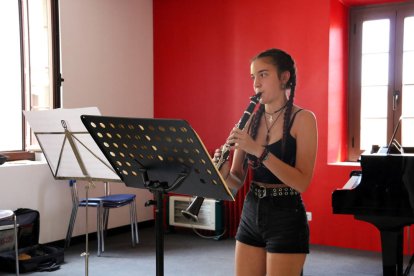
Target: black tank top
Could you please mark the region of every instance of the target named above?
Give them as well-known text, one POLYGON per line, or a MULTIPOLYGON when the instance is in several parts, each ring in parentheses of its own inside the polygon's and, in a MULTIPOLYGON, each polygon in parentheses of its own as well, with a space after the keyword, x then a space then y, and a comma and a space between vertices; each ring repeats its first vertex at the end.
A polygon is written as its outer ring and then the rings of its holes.
MULTIPOLYGON (((296 140, 290 133, 291 128, 294 122, 294 120, 298 112, 299 112, 303 109, 301 109, 294 113, 294 114, 289 125, 285 148, 285 155, 283 159, 282 158, 282 141, 281 139, 276 142, 266 146, 270 152, 278 158, 282 160, 286 163, 292 166, 295 166, 296 158, 296 140)), ((276 176, 267 169, 264 165, 260 164, 260 165, 256 167, 252 167, 253 173, 253 181, 265 183, 277 184, 282 183, 276 176)), ((257 157, 253 155, 248 154, 247 157, 253 163, 257 163, 257 157)))

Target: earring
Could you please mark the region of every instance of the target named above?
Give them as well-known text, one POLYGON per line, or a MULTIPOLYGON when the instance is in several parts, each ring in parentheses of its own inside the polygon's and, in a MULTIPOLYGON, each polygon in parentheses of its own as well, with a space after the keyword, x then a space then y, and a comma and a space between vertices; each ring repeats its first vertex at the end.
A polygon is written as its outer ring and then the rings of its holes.
POLYGON ((285 83, 281 83, 281 89, 286 89, 286 84, 285 83))

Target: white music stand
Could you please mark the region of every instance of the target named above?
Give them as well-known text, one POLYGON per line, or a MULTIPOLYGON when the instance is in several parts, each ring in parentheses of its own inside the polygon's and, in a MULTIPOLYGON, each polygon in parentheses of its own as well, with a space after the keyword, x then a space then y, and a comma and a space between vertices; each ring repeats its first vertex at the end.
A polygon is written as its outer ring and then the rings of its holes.
POLYGON ((88 108, 66 109, 58 109, 43 111, 25 111, 24 114, 37 139, 52 173, 53 177, 58 180, 67 180, 74 179, 87 181, 88 185, 85 185, 86 199, 86 239, 85 252, 81 254, 85 259, 85 275, 88 276, 88 260, 89 256, 88 239, 88 192, 91 187, 95 187, 93 181, 118 182, 122 182, 84 126, 80 118, 83 115, 101 115, 97 107, 89 107, 88 108))

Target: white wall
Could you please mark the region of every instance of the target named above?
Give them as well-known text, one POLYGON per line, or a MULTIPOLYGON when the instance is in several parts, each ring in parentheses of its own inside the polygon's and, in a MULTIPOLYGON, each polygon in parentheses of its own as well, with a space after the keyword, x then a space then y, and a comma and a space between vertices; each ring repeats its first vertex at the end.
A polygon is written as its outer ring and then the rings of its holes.
POLYGON ((62 69, 64 81, 63 88, 63 107, 67 108, 91 106, 97 106, 103 114, 108 115, 142 117, 153 117, 153 51, 152 0, 60 0, 61 18, 61 33, 62 69))
MULTIPOLYGON (((61 48, 62 73, 65 80, 63 84, 63 108, 71 108, 97 106, 103 115, 134 117, 153 117, 153 38, 152 15, 152 0, 60 0, 61 48)), ((45 243, 65 238, 68 223, 72 205, 70 191, 67 181, 55 181, 47 164, 43 162, 21 162, 21 164, 8 164, 0 166, 0 209, 32 208, 40 211, 41 223, 40 243, 45 243)), ((124 183, 111 183, 112 193, 137 193, 138 221, 153 220, 153 209, 144 207, 145 202, 153 196, 147 191, 139 189, 125 187, 124 183)), ((128 207, 110 211, 110 228, 129 224, 129 214, 128 207)), ((74 231, 74 236, 85 233, 85 209, 80 207, 74 231)), ((89 232, 96 232, 96 214, 94 209, 89 208, 89 232)), ((97 187, 90 191, 90 196, 96 196, 104 192, 101 183, 96 183, 97 187)), ((86 190, 81 182, 78 188, 81 198, 86 190)))

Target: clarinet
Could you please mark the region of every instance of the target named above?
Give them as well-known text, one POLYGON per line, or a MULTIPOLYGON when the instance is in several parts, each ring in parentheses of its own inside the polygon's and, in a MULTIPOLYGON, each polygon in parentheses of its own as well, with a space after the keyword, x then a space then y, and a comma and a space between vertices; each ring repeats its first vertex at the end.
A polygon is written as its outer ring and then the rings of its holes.
MULTIPOLYGON (((261 97, 261 93, 258 93, 251 97, 250 98, 250 102, 239 121, 237 125, 237 128, 242 130, 251 116, 253 112, 261 97)), ((182 210, 181 212, 185 218, 197 222, 198 220, 198 214, 202 204, 205 198, 197 196, 189 206, 186 210, 182 210)), ((219 171, 223 165, 228 159, 230 154, 230 150, 233 145, 225 144, 222 148, 222 153, 219 160, 215 164, 215 166, 219 171)))

